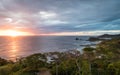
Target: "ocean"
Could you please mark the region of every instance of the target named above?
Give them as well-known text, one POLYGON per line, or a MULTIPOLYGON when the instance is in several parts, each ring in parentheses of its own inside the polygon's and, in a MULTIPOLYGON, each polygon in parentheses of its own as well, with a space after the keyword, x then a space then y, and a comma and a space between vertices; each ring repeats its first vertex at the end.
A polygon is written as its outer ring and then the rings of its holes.
POLYGON ((17 58, 23 57, 36 53, 52 52, 62 52, 70 50, 80 50, 78 51, 82 52, 82 49, 87 45, 95 44, 98 42, 93 42, 87 41, 89 37, 90 36, 26 36, 12 37, 4 36, 0 36, 0 57, 11 60, 15 60, 17 58), (78 38, 81 40, 76 40, 76 38, 78 38))

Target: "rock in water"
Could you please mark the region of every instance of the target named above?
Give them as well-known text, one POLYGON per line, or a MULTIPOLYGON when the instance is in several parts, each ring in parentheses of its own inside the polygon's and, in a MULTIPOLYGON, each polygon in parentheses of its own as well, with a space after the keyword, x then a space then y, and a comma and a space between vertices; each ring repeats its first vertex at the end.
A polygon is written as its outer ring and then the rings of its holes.
POLYGON ((79 38, 74 39, 77 40, 79 40, 79 38))

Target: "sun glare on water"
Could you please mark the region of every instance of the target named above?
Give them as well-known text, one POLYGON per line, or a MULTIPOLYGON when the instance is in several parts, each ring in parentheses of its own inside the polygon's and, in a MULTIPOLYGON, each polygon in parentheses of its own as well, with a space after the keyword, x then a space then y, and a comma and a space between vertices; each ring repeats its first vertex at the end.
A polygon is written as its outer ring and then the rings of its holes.
POLYGON ((26 32, 19 31, 15 30, 3 30, 5 31, 0 31, 1 34, 0 35, 5 36, 10 36, 14 37, 19 36, 23 36, 30 35, 30 33, 26 32))

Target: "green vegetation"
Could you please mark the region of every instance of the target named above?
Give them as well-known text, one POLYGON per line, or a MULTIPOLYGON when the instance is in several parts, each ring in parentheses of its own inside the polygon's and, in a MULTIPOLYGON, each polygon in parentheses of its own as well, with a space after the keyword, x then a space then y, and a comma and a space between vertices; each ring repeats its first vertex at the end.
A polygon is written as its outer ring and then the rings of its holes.
POLYGON ((79 51, 75 50, 68 51, 64 52, 53 52, 41 54, 42 53, 36 54, 34 54, 24 58, 22 58, 15 62, 11 62, 4 59, 0 58, 0 75, 120 75, 120 39, 118 38, 114 38, 116 39, 108 40, 104 41, 97 45, 97 47, 95 48, 88 47, 83 49, 83 53, 82 55, 79 51))

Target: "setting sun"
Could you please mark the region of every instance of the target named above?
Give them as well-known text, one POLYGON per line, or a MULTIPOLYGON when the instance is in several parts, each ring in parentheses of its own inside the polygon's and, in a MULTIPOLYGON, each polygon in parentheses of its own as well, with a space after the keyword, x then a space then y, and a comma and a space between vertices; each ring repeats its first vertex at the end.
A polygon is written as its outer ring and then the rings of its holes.
POLYGON ((25 33, 13 30, 7 30, 6 33, 7 31, 7 35, 12 36, 16 36, 25 35, 25 33))
POLYGON ((16 30, 2 30, 1 32, 0 30, 0 35, 5 36, 11 36, 15 37, 18 36, 22 36, 31 35, 31 33, 27 32, 20 31, 16 30))

